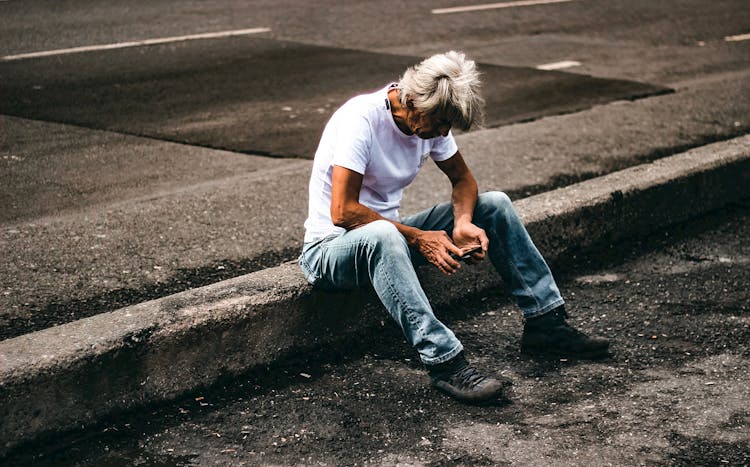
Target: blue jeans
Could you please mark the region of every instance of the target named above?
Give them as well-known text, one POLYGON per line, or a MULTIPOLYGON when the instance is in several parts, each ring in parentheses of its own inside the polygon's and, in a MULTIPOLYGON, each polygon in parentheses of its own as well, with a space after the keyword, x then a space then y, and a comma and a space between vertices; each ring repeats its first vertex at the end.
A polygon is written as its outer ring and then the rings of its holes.
MULTIPOLYGON (((316 287, 326 290, 345 290, 371 285, 387 310, 401 327, 407 340, 419 352, 421 360, 427 365, 434 365, 447 361, 462 351, 463 347, 452 331, 436 318, 417 277, 415 267, 427 263, 423 256, 408 246, 405 239, 391 222, 377 221, 339 235, 333 235, 305 244, 299 262, 306 279, 316 287)), ((489 258, 527 318, 543 314, 563 304, 563 300, 547 265, 533 243, 515 211, 509 198, 502 192, 488 192, 480 195, 473 216, 473 223, 485 230, 489 239, 489 258)), ((453 215, 451 203, 445 203, 403 219, 401 223, 424 230, 444 230, 451 236, 453 228, 453 215)))

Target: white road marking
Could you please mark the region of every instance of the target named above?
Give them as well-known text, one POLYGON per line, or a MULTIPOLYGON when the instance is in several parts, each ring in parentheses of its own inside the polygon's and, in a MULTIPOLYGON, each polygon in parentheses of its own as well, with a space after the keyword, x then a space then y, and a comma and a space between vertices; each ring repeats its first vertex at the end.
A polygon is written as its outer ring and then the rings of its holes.
POLYGON ((578 66, 582 63, 575 61, 561 61, 559 62, 549 63, 536 66, 536 69, 547 71, 554 70, 558 70, 578 66))
POLYGON ((471 11, 517 7, 569 2, 574 0, 520 0, 518 1, 513 1, 497 3, 484 4, 436 9, 431 10, 433 14, 438 14, 457 13, 471 11))
POLYGON ((729 36, 727 36, 723 39, 727 42, 737 42, 741 41, 750 40, 750 33, 746 33, 748 34, 744 34, 729 36))
POLYGON ((220 38, 269 32, 270 28, 253 28, 248 29, 225 31, 161 38, 141 40, 137 41, 95 45, 28 53, 3 56, 2 60, 7 61, 69 54, 134 47, 154 45, 176 42, 180 42, 194 40, 220 38))

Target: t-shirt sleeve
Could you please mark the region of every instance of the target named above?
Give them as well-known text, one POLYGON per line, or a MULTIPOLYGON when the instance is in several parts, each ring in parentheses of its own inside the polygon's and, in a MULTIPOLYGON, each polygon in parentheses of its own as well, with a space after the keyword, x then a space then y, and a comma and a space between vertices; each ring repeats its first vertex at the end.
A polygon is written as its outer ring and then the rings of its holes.
POLYGON ((446 160, 455 155, 458 150, 458 147, 451 131, 446 137, 441 136, 437 137, 432 140, 433 144, 430 152, 430 156, 434 162, 439 162, 446 160))
POLYGON ((368 164, 370 156, 371 139, 372 139, 370 123, 366 117, 361 115, 353 115, 342 115, 342 120, 340 123, 336 137, 336 142, 334 146, 332 164, 340 166, 352 170, 360 174, 364 174, 368 164))

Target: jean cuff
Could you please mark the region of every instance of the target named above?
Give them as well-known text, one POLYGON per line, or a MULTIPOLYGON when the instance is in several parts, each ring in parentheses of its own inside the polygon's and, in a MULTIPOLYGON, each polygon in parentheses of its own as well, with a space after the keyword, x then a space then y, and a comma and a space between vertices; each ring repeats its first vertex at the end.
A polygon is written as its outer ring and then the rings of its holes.
POLYGON ((553 302, 541 308, 530 310, 522 310, 524 318, 528 319, 538 317, 543 315, 564 304, 564 299, 560 298, 553 302))
POLYGON ((432 358, 427 358, 421 355, 419 355, 424 365, 429 366, 437 365, 445 362, 451 359, 460 353, 464 350, 462 345, 460 342, 453 349, 441 356, 432 358))

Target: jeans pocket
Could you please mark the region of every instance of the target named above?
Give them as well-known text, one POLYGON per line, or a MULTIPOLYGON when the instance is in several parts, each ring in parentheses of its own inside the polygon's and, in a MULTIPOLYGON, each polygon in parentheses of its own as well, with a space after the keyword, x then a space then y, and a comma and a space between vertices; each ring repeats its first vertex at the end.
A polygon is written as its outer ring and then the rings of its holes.
POLYGON ((298 259, 298 264, 299 264, 305 278, 310 284, 314 285, 320 278, 315 274, 314 270, 310 266, 306 257, 306 252, 303 252, 298 259))
POLYGON ((328 236, 308 243, 303 246, 302 252, 298 259, 298 262, 307 281, 313 285, 320 281, 321 277, 319 265, 321 256, 320 245, 333 238, 336 236, 328 236))

